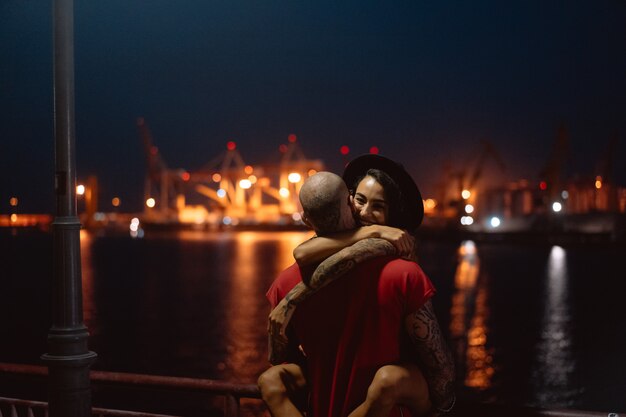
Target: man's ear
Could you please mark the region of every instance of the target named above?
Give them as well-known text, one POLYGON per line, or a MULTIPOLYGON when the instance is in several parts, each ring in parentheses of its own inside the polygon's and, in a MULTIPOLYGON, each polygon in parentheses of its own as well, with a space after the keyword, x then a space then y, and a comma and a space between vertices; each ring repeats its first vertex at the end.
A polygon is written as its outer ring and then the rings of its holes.
POLYGON ((313 229, 314 229, 314 227, 308 218, 303 211, 302 213, 301 211, 301 220, 302 220, 304 224, 313 229))

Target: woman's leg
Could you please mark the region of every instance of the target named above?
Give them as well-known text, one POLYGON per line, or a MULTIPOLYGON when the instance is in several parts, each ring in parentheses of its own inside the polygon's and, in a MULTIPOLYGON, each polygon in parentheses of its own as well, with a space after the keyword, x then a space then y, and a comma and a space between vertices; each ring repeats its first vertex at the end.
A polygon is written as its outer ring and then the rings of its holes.
POLYGON ((380 368, 375 375, 373 380, 368 389, 366 400, 349 415, 349 417, 387 417, 395 405, 403 405, 409 408, 415 417, 427 415, 431 408, 427 384, 419 367, 413 364, 404 364, 402 365, 387 365, 380 368))
POLYGON ((261 392, 262 397, 273 417, 302 417, 302 410, 306 409, 308 394, 306 379, 300 366, 295 364, 283 364, 271 367, 261 375, 258 380, 258 386, 261 392))

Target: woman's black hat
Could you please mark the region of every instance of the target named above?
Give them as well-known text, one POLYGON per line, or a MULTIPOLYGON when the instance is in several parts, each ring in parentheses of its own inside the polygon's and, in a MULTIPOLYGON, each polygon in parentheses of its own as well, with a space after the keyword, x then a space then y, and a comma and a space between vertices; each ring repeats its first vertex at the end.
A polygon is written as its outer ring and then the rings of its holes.
POLYGON ((400 221, 398 223, 404 228, 410 231, 415 230, 422 222, 424 214, 424 208, 421 194, 414 180, 402 165, 388 158, 375 154, 366 154, 358 157, 349 162, 345 168, 343 175, 344 182, 350 187, 354 186, 355 182, 360 178, 364 177, 369 169, 377 169, 386 173, 397 183, 400 188, 403 208, 400 221))

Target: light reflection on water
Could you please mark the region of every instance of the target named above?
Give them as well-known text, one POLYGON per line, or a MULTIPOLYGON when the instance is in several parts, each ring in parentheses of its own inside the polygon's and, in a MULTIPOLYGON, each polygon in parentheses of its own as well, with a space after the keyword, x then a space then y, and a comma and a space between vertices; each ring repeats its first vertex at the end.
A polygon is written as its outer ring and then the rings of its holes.
POLYGON ((297 245, 311 236, 311 232, 234 232, 210 233, 199 231, 182 231, 150 234, 144 239, 115 240, 105 248, 92 233, 82 230, 81 235, 81 254, 83 286, 84 321, 93 337, 89 345, 100 354, 100 361, 115 370, 124 370, 125 361, 119 357, 120 346, 129 339, 139 352, 128 351, 129 362, 134 354, 134 370, 152 373, 185 374, 189 368, 197 376, 225 379, 247 383, 254 382, 260 373, 267 368, 266 324, 269 304, 263 295, 277 274, 293 262, 292 251, 297 245), (126 316, 126 322, 115 324, 111 315, 126 316), (120 299, 103 302, 113 294, 120 299), (111 268, 111 263, 119 263, 117 267, 111 268))
POLYGON ((573 377, 576 367, 576 362, 572 349, 571 318, 569 303, 569 279, 567 267, 567 251, 559 246, 553 246, 550 253, 546 270, 546 284, 544 298, 544 309, 540 340, 537 347, 536 362, 533 372, 534 383, 534 403, 549 406, 562 407, 571 405, 579 391, 573 384, 573 377))
POLYGON ((479 279, 480 263, 477 249, 473 241, 463 241, 458 249, 458 264, 455 275, 455 292, 452 299, 450 326, 450 336, 453 341, 456 354, 456 361, 462 368, 460 373, 464 376, 464 386, 480 390, 485 390, 491 387, 491 380, 494 374, 493 357, 487 345, 490 330, 488 326, 489 312, 489 292, 484 280, 479 279))

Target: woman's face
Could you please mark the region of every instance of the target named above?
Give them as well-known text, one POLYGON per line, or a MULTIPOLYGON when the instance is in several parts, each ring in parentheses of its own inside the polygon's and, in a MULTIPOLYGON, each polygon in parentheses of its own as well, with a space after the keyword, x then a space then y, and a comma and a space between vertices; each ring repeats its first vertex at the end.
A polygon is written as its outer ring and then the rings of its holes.
POLYGON ((388 206, 384 194, 384 190, 381 184, 376 181, 373 177, 367 176, 358 184, 355 194, 351 197, 353 206, 357 217, 362 225, 378 224, 385 225, 388 219, 388 206))

